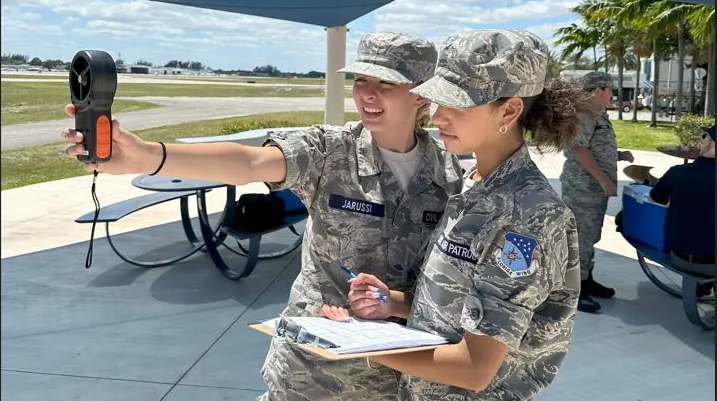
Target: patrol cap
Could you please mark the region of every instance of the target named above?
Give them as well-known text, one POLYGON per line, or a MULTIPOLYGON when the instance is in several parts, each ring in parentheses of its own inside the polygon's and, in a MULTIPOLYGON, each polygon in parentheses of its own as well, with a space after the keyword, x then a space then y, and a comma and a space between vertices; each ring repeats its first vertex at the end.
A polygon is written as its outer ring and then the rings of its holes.
POLYGON ((486 29, 457 34, 449 37, 442 46, 434 78, 413 89, 412 92, 438 105, 453 108, 467 108, 479 106, 496 100, 503 97, 528 97, 540 94, 544 88, 547 69, 547 60, 548 46, 535 34, 522 30, 486 29))
POLYGON ((393 83, 413 83, 424 82, 433 76, 438 55, 437 49, 433 43, 421 37, 401 33, 382 32, 366 34, 360 41, 355 62, 337 71, 364 75, 393 83))
POLYGON ((612 77, 608 73, 599 71, 592 71, 583 76, 583 90, 593 90, 599 88, 614 88, 612 81, 612 77))

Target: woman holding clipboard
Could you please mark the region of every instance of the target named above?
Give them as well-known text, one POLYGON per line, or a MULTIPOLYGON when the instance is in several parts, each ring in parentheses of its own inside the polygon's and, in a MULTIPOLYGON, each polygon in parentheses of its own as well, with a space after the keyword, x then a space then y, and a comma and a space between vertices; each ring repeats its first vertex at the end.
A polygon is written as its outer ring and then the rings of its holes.
MULTIPOLYGON (((446 148, 453 153, 475 152, 477 164, 465 174, 463 193, 451 196, 434 235, 411 303, 402 291, 392 290, 373 275, 359 274, 352 282, 349 297, 354 314, 364 319, 384 319, 390 316, 407 317, 409 326, 448 338, 452 343, 427 351, 370 357, 371 361, 403 372, 399 393, 400 400, 436 400, 527 401, 552 382, 569 348, 580 288, 578 244, 575 217, 531 159, 525 140, 541 149, 562 150, 578 137, 578 113, 592 110, 582 90, 559 80, 546 81, 548 47, 532 33, 512 30, 481 30, 451 36, 443 45, 434 77, 411 91, 439 105, 432 121, 439 127, 446 148), (378 298, 377 293, 389 294, 387 303, 378 298)), ((321 314, 330 318, 343 318, 348 310, 324 305, 321 314)))

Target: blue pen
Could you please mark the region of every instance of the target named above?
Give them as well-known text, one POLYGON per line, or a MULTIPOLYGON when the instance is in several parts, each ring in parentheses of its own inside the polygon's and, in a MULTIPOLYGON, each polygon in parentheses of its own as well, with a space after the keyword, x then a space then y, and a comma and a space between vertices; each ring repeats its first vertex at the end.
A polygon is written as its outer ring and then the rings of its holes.
MULTIPOLYGON (((341 268, 342 272, 348 276, 349 278, 348 283, 352 282, 356 277, 356 276, 352 271, 347 268, 343 266, 339 267, 341 268)), ((382 302, 387 304, 388 300, 387 296, 382 293, 379 289, 376 289, 377 296, 382 302)))

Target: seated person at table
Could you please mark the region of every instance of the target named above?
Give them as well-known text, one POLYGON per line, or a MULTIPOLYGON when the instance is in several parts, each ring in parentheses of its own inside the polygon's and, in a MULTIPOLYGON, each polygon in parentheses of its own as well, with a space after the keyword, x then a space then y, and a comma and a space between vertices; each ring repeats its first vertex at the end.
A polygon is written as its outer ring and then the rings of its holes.
POLYGON ((714 267, 699 266, 699 264, 714 264, 715 259, 715 125, 705 130, 699 156, 693 163, 672 166, 651 190, 650 197, 653 201, 668 206, 665 225, 665 236, 666 246, 678 258, 698 265, 692 265, 696 273, 715 275, 714 267))

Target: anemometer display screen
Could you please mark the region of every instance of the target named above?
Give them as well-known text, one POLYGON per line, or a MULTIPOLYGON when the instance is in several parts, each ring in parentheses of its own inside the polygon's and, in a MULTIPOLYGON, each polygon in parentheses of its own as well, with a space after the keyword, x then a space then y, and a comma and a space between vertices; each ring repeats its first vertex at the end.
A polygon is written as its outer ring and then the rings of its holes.
POLYGON ((109 54, 103 51, 85 50, 77 53, 72 60, 69 76, 69 84, 72 103, 75 107, 75 128, 83 134, 86 154, 77 157, 85 163, 98 163, 110 161, 112 152, 111 109, 116 91, 117 81, 117 75, 115 62, 109 54))

